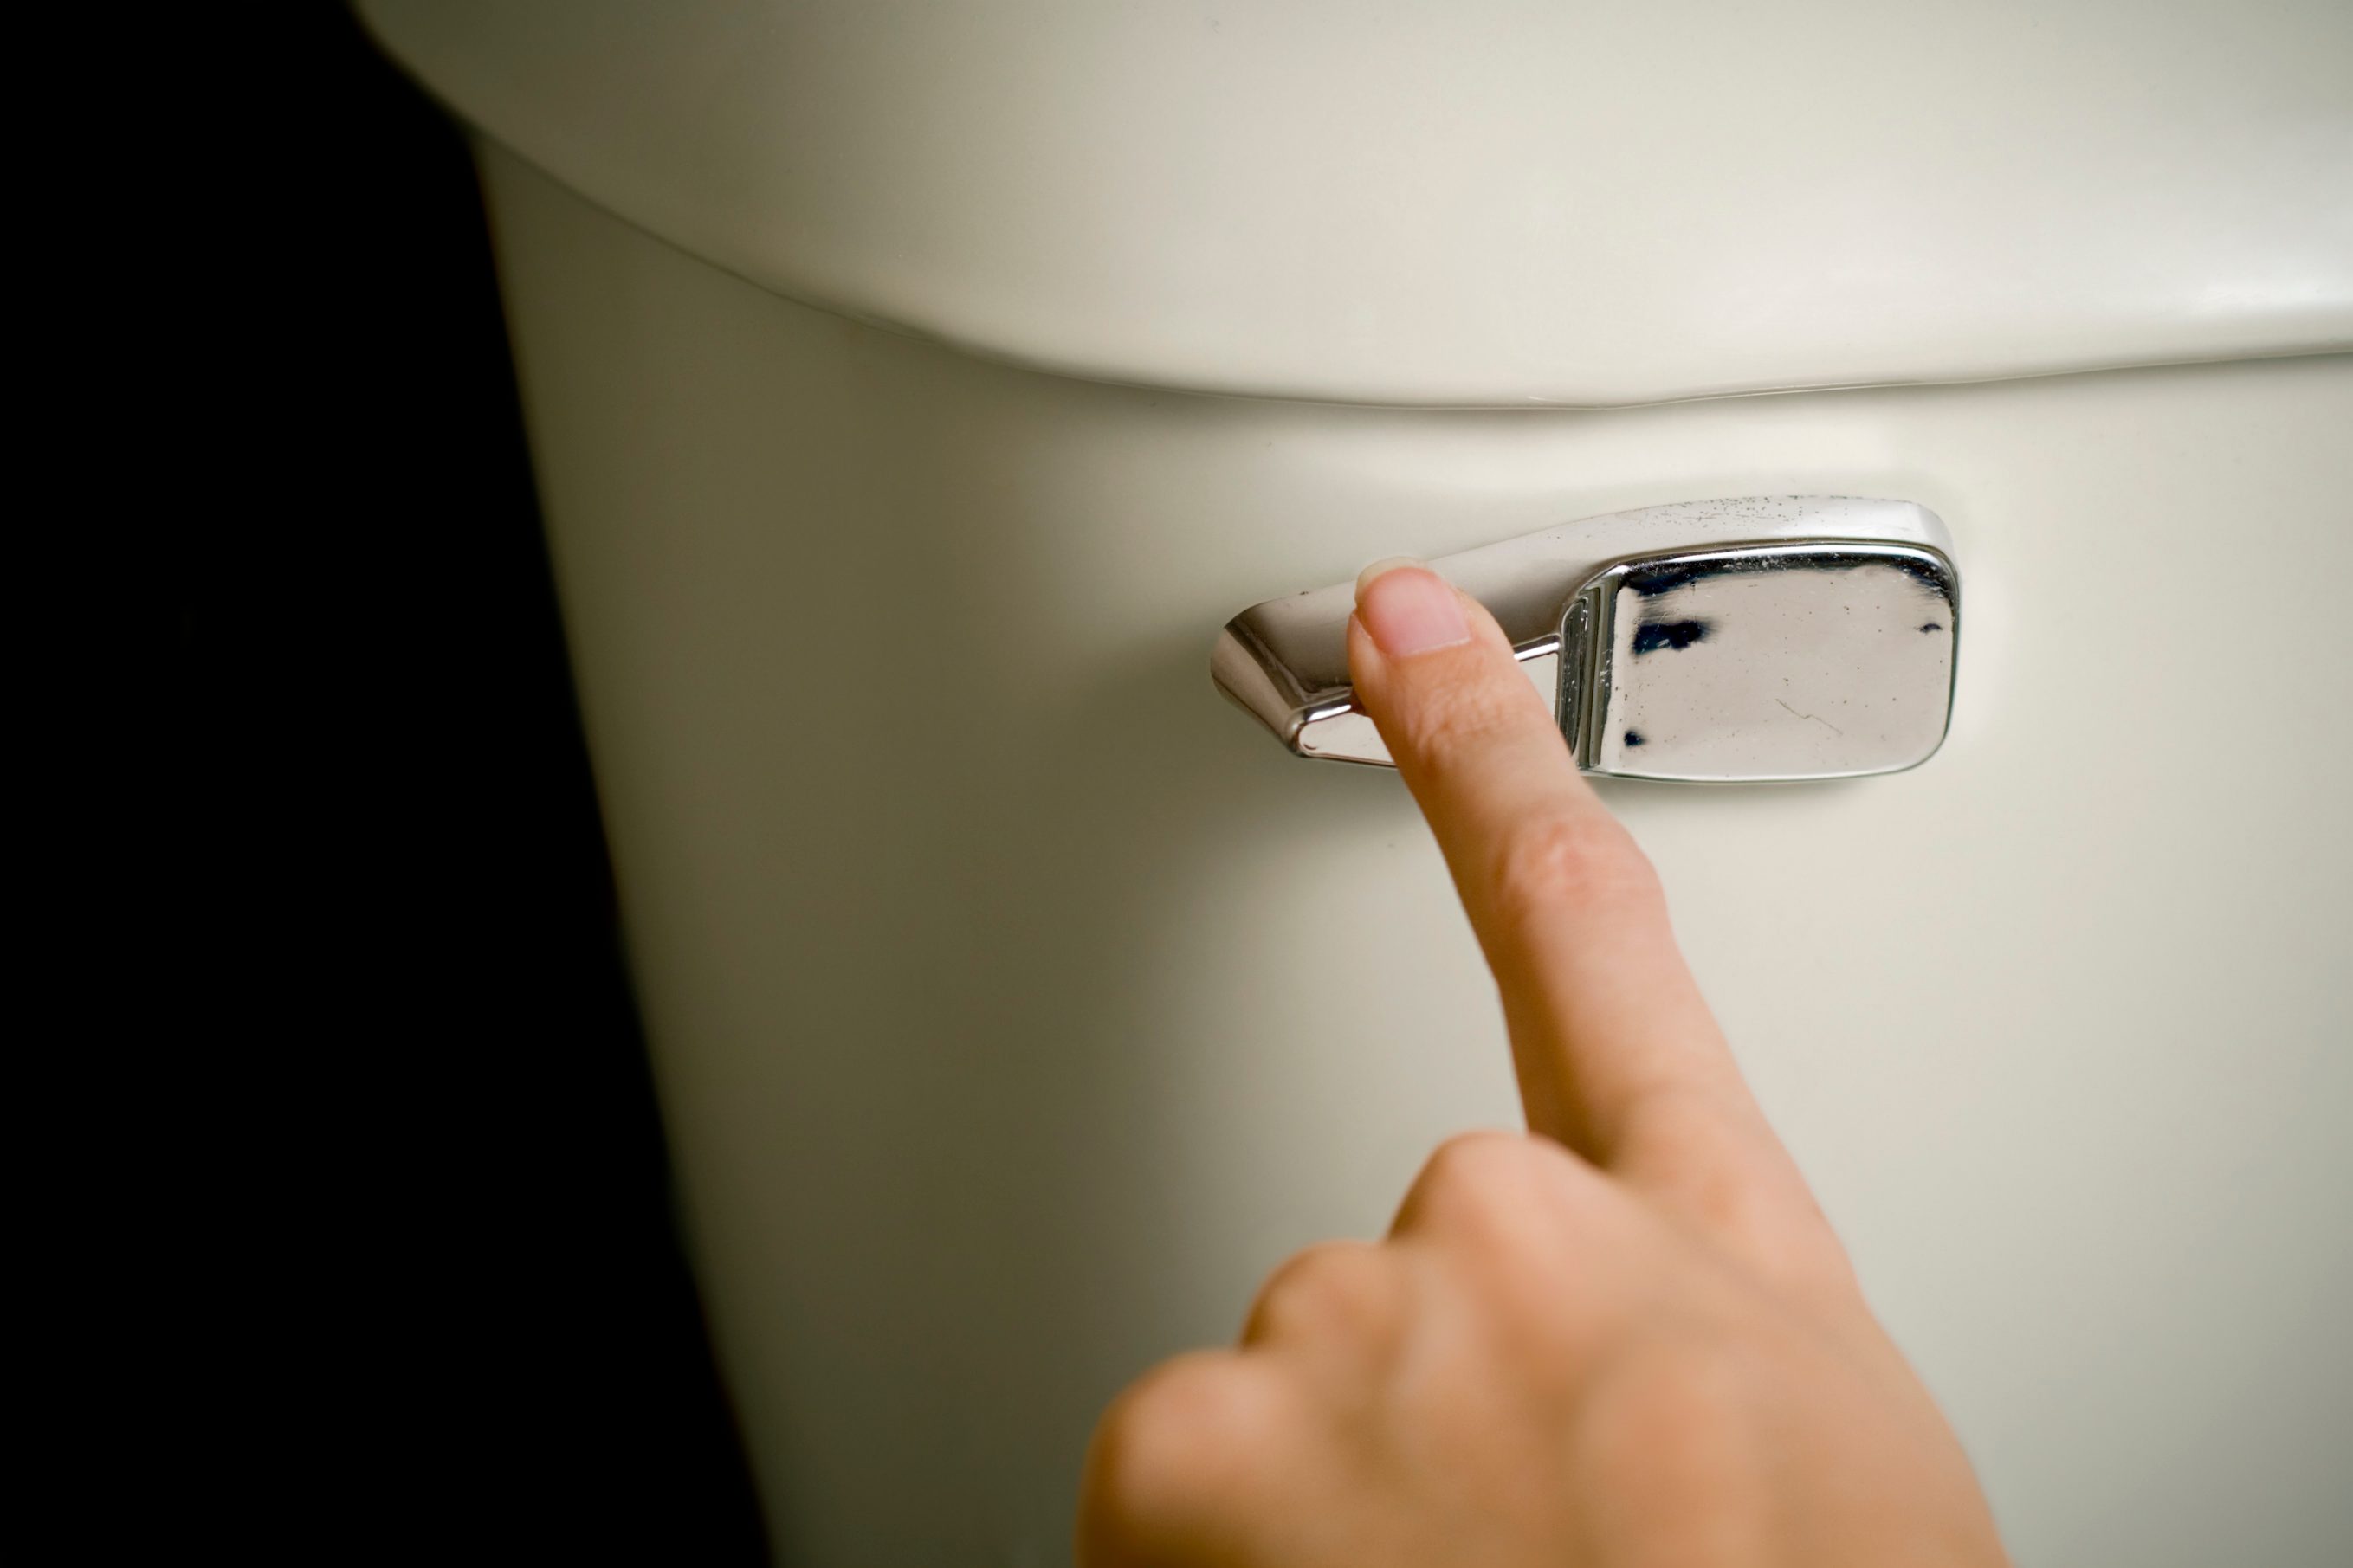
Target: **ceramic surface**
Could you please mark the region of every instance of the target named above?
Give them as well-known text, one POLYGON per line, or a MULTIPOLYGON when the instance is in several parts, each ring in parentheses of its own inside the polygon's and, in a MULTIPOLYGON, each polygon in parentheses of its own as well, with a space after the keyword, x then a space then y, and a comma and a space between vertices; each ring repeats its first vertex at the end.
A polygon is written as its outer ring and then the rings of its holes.
POLYGON ((1435 556, 1581 516, 1695 497, 1826 492, 1915 498, 1950 524, 1969 595, 1952 734, 1927 766, 1883 780, 1769 787, 1606 786, 1665 877, 1683 941, 1756 1087, 1850 1244, 1873 1299, 1957 1422, 2022 1564, 2312 1564, 2353 1558, 2353 837, 2346 808, 2353 679, 2337 599, 2353 569, 2353 359, 2339 357, 1582 413, 1391 410, 1236 400, 1084 384, 989 363, 789 302, 681 254, 492 148, 483 159, 560 584, 689 1234, 782 1562, 829 1564, 1061 1562, 1081 1448, 1102 1404, 1156 1357, 1229 1336, 1262 1273, 1312 1240, 1377 1233, 1420 1159, 1447 1132, 1516 1120, 1493 989, 1412 805, 1393 774, 1293 760, 1210 689, 1208 639, 1237 608, 1399 552, 1435 556))
POLYGON ((2353 347, 2353 7, 2339 0, 2088 0, 1892 6, 1875 0, 1610 5, 1537 0, 1300 0, 1221 6, 1191 0, 997 0, 945 5, 830 0, 363 0, 385 43, 473 123, 607 208, 766 288, 992 355, 1092 378, 1268 395, 1401 403, 1603 405, 1758 389, 1976 377, 2353 347))

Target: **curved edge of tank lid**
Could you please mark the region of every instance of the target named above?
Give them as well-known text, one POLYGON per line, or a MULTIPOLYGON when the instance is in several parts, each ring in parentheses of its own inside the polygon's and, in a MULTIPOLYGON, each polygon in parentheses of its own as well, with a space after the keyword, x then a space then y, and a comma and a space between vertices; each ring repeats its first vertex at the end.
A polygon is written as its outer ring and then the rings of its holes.
POLYGON ((1490 393, 1403 384, 1388 388, 1295 382, 1278 377, 1190 378, 1113 360, 1054 355, 855 300, 850 292, 789 277, 781 268, 766 273, 739 266, 689 245, 628 214, 548 167, 434 94, 467 131, 573 197, 653 241, 766 294, 871 329, 1012 371, 1146 395, 1404 412, 1509 414, 1594 413, 1753 398, 1957 386, 2353 354, 2353 333, 2306 346, 2207 354, 2031 363, 1989 372, 1878 379, 1766 382, 1601 394, 1523 391, 1490 393))
POLYGON ((1043 353, 855 297, 856 291, 791 275, 786 268, 751 268, 687 243, 626 211, 535 156, 442 90, 375 19, 367 0, 353 0, 352 12, 378 48, 470 137, 491 146, 580 202, 678 253, 768 294, 882 331, 1020 372, 1151 395, 1412 412, 1552 413, 1599 412, 1743 398, 1976 384, 2165 368, 2327 356, 2353 352, 2353 332, 2307 344, 2248 351, 2105 360, 2021 362, 1997 369, 1882 379, 1757 381, 1720 384, 1623 388, 1613 391, 1518 388, 1497 391, 1406 380, 1390 384, 1331 384, 1241 373, 1224 377, 1192 375, 1121 360, 1043 353))
POLYGON ((1403 384, 1387 389, 1300 383, 1275 377, 1192 378, 1109 360, 1052 355, 859 302, 841 292, 776 272, 766 276, 688 245, 611 205, 460 112, 437 95, 436 100, 474 135, 596 211, 679 254, 777 298, 884 332, 1022 373, 1152 395, 1411 412, 1509 413, 1591 413, 1748 398, 1969 385, 2165 369, 2353 354, 2353 333, 2305 345, 2208 354, 2030 363, 1988 372, 1881 379, 1766 382, 1599 395, 1531 391, 1488 393, 1403 384))

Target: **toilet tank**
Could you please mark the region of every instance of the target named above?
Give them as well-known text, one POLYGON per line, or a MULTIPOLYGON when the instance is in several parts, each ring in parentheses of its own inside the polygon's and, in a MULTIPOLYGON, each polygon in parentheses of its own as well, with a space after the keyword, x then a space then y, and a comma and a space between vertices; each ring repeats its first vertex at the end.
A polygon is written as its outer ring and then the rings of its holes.
POLYGON ((1372 1236, 1437 1140, 1518 1116, 1494 992, 1411 802, 1392 773, 1294 759, 1212 689, 1209 645, 1235 612, 1399 552, 1436 558, 1604 512, 1728 496, 1852 494, 1915 501, 1943 519, 1966 588, 1948 739, 1925 766, 1884 778, 1755 785, 1600 784, 1663 874, 1683 941, 1757 1090, 1849 1245, 1873 1302, 1956 1422, 2021 1563, 2307 1564, 2353 1560, 2353 874, 2345 601, 2353 559, 2353 8, 2341 4, 1793 5, 1013 4, 363 0, 379 40, 474 130, 572 652, 691 1253, 779 1562, 1023 1564, 1064 1561, 1081 1452, 1103 1404, 1157 1358, 1231 1337, 1256 1281, 1291 1250, 1334 1235, 1372 1236))

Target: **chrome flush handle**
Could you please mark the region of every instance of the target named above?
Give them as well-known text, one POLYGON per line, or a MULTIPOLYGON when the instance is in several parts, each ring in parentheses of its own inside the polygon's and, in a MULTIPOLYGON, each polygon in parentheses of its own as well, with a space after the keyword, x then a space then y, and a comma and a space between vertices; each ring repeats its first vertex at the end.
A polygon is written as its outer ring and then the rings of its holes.
MULTIPOLYGON (((1899 771, 1923 763, 1940 746, 1950 717, 1960 590, 1947 529, 1934 513, 1912 502, 1839 497, 1767 497, 1678 503, 1583 520, 1430 563, 1496 616, 1529 678, 1548 700, 1579 764, 1587 773, 1675 781, 1744 782, 1844 777, 1899 771)), ((1385 765, 1391 761, 1370 720, 1356 707, 1345 659, 1352 583, 1263 602, 1233 617, 1217 638, 1211 667, 1218 686, 1301 756, 1385 765)))

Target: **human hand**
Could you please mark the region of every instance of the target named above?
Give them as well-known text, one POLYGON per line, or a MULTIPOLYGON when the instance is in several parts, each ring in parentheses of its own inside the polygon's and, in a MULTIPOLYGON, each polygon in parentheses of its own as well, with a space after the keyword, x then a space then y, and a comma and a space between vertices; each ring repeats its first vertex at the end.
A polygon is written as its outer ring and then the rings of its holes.
POLYGON ((1331 1242, 1293 1258, 1264 1284, 1236 1349, 1181 1356, 1136 1383, 1105 1415, 1088 1459, 1078 1554, 1087 1568, 1197 1565, 1632 1568, 1637 1565, 1978 1568, 2008 1562, 1966 1456, 1927 1394, 1871 1314, 1834 1235, 1751 1095, 1674 942, 1661 887, 1646 858, 1576 770, 1556 725, 1486 611, 1419 566, 1384 562, 1361 577, 1348 637, 1355 686, 1434 831, 1500 989, 1529 1133, 1468 1133, 1441 1145, 1419 1175, 1383 1242, 1331 1242))

